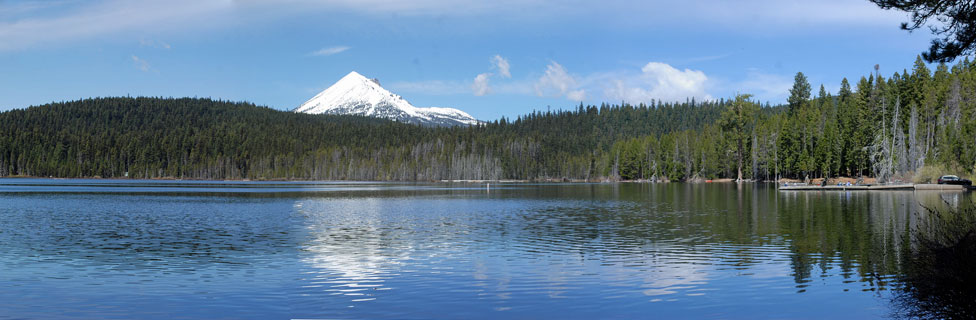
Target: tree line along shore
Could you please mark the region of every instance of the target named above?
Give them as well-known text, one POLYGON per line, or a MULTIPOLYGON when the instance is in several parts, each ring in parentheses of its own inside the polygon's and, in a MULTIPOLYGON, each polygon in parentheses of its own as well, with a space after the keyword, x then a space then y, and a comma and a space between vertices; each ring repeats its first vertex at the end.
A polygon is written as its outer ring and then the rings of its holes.
POLYGON ((840 79, 837 92, 828 92, 822 84, 816 92, 803 74, 797 72, 786 105, 761 104, 746 94, 710 101, 663 102, 581 105, 569 110, 534 112, 512 119, 506 117, 472 127, 426 127, 355 116, 311 115, 280 111, 248 103, 193 98, 115 97, 59 102, 0 113, 0 177, 6 176, 268 180, 380 180, 405 181, 476 180, 579 181, 697 181, 727 179, 763 180, 870 177, 881 183, 900 181, 926 182, 942 174, 971 175, 976 167, 976 64, 967 59, 952 65, 938 64, 933 71, 919 58, 912 69, 883 76, 878 67, 856 80, 840 79))

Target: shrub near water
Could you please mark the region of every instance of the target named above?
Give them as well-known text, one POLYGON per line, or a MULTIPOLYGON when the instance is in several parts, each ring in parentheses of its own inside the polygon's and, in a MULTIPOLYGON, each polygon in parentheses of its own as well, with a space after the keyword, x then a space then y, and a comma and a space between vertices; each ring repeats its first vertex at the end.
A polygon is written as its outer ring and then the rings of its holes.
POLYGON ((936 183, 941 176, 946 175, 954 174, 961 177, 967 178, 970 176, 964 173, 968 171, 958 168, 950 168, 944 165, 940 164, 938 165, 927 165, 918 169, 914 174, 912 181, 917 184, 926 183, 936 183))
POLYGON ((973 268, 976 264, 976 207, 967 202, 965 209, 926 209, 923 213, 919 213, 918 224, 909 234, 903 254, 903 265, 902 288, 895 293, 894 302, 897 317, 917 319, 976 319, 976 273, 973 268))

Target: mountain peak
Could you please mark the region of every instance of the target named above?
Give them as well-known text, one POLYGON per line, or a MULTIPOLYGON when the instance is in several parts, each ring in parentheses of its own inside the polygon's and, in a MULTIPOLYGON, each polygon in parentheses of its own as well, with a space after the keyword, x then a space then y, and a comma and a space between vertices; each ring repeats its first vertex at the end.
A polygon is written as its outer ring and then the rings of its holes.
POLYGON ((378 78, 369 78, 355 71, 352 71, 339 80, 337 83, 346 81, 347 82, 363 82, 370 81, 376 84, 376 85, 380 85, 378 78))
POLYGON ((396 121, 437 126, 470 125, 480 123, 476 119, 460 110, 448 108, 418 108, 412 105, 400 96, 393 93, 382 87, 377 79, 372 79, 353 71, 297 108, 293 112, 316 114, 334 114, 357 115, 384 118, 396 121))

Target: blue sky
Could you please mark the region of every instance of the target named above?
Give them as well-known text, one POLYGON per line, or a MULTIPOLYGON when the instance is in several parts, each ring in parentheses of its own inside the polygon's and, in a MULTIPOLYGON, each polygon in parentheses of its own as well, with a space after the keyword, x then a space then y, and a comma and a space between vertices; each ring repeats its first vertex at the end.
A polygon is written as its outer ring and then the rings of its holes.
POLYGON ((507 0, 485 1, 443 0, 394 1, 384 0, 288 0, 0 1, 0 110, 96 96, 192 96, 248 101, 278 109, 293 109, 352 70, 380 80, 382 85, 420 107, 456 107, 484 120, 539 110, 576 107, 580 101, 590 104, 660 100, 715 99, 748 92, 769 103, 784 102, 795 72, 805 72, 815 87, 821 83, 835 93, 842 77, 857 79, 879 64, 886 75, 911 67, 918 53, 927 48, 931 36, 922 30, 911 34, 897 28, 908 17, 902 12, 883 11, 865 0, 780 1, 647 1, 507 0))

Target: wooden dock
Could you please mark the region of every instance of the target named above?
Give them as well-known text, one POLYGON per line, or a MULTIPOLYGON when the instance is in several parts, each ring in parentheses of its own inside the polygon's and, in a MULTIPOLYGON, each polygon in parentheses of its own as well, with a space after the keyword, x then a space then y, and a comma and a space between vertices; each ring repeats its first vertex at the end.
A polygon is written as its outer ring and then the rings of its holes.
POLYGON ((813 185, 799 185, 779 186, 779 191, 882 191, 905 190, 924 190, 947 191, 961 191, 966 190, 965 186, 960 185, 920 184, 898 184, 894 185, 829 185, 825 186, 813 185))

